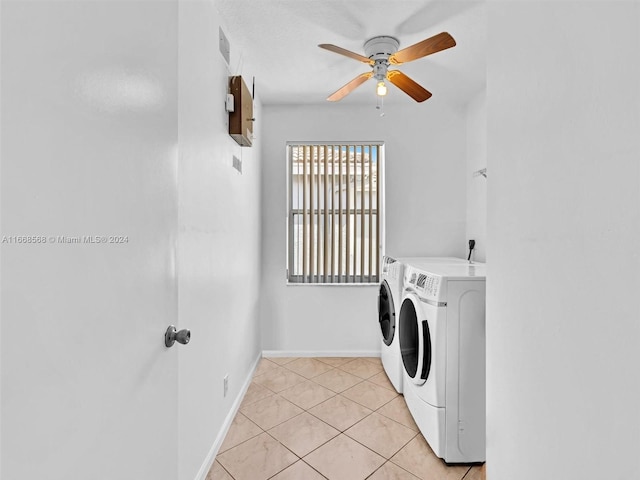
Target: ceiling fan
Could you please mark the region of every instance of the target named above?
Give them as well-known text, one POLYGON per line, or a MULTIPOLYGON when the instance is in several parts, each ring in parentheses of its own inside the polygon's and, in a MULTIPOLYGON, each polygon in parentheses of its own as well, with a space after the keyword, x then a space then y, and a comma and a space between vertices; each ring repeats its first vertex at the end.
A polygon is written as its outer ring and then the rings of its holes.
POLYGON ((443 32, 401 50, 398 50, 399 42, 396 38, 389 36, 375 36, 364 43, 365 56, 331 44, 320 44, 319 47, 371 65, 372 71, 361 74, 336 91, 327 98, 328 101, 339 101, 359 86, 372 77, 376 79, 377 83, 376 94, 381 97, 387 94, 386 79, 418 102, 422 102, 430 98, 432 94, 399 70, 389 70, 390 65, 400 65, 438 52, 455 46, 456 42, 448 32, 443 32))

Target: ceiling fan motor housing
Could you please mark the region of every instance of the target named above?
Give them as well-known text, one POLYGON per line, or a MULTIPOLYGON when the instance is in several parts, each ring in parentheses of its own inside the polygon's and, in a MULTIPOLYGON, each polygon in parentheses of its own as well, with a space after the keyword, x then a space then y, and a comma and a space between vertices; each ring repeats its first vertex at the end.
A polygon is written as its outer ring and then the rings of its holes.
POLYGON ((396 38, 389 36, 378 36, 372 38, 365 42, 364 49, 366 56, 375 62, 373 66, 373 77, 380 81, 386 78, 389 62, 388 60, 390 56, 398 51, 399 46, 399 42, 396 38))
POLYGON ((365 55, 372 60, 376 61, 381 60, 387 61, 390 56, 398 51, 399 46, 399 42, 396 38, 389 36, 378 36, 372 38, 365 42, 364 47, 365 55))

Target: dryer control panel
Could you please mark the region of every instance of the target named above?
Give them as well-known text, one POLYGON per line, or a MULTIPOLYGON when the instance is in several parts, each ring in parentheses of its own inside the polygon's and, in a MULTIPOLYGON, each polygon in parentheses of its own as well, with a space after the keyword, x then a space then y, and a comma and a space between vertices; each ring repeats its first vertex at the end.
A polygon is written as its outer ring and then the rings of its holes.
POLYGON ((416 291, 423 293, 427 297, 437 298, 440 290, 441 281, 441 277, 435 275, 431 275, 414 271, 411 269, 407 269, 407 278, 406 280, 408 284, 413 285, 416 291))

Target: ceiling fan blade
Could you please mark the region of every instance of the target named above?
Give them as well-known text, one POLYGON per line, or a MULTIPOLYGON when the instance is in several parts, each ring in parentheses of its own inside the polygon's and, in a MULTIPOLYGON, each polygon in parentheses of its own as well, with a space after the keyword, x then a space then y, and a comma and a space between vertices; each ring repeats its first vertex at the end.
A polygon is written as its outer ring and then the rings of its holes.
POLYGON ((456 42, 450 34, 446 32, 441 33, 429 38, 403 49, 390 56, 389 62, 396 65, 409 62, 455 46, 456 42))
POLYGON ((339 101, 347 95, 356 88, 373 76, 372 72, 368 72, 360 75, 349 82, 338 90, 332 94, 326 99, 329 101, 339 101))
POLYGON ((410 78, 403 73, 397 70, 388 71, 387 76, 388 80, 418 102, 422 102, 430 98, 432 94, 410 78))
POLYGON ((348 57, 368 64, 374 64, 374 61, 368 58, 356 53, 334 45, 330 44, 318 44, 319 47, 348 57))

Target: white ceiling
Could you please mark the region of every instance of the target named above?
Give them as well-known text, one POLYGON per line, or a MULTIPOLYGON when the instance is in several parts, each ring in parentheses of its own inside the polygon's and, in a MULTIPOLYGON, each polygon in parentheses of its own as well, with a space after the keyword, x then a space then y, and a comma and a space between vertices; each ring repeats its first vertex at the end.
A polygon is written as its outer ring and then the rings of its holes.
MULTIPOLYGON (((318 48, 319 43, 329 43, 362 54, 365 40, 377 35, 391 35, 399 40, 401 49, 443 31, 449 32, 458 43, 455 47, 400 66, 401 70, 439 98, 454 106, 463 106, 485 86, 485 56, 486 24, 484 0, 465 1, 365 0, 215 0, 222 17, 222 23, 231 43, 231 73, 256 76, 256 92, 265 104, 326 103, 326 97, 358 75, 368 71, 370 67, 355 60, 318 48)), ((359 103, 376 104, 375 83, 371 80, 343 99, 340 103, 359 103)), ((414 104, 413 100, 392 85, 385 103, 414 104)))

